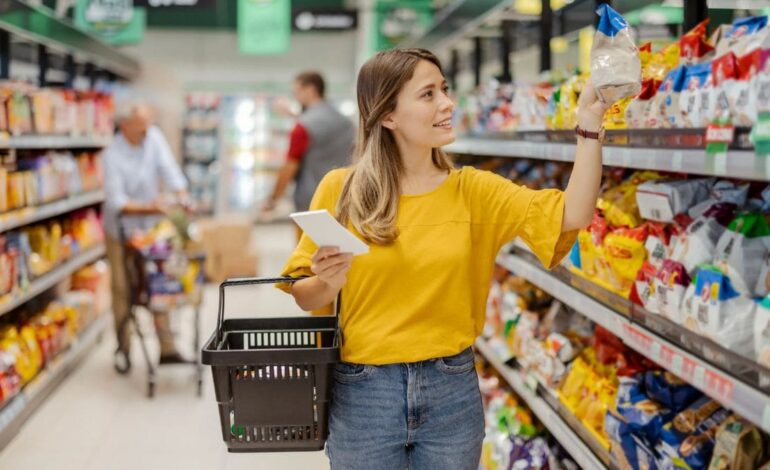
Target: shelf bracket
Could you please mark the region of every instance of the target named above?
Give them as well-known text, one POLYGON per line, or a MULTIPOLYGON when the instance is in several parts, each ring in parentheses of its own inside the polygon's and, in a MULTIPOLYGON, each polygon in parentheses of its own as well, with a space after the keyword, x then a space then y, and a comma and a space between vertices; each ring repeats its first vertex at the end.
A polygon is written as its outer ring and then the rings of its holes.
POLYGON ((43 88, 47 86, 47 73, 49 66, 49 59, 48 52, 46 46, 39 44, 37 49, 38 51, 38 62, 39 68, 38 83, 39 87, 43 88))
POLYGON ((11 47, 10 46, 10 33, 4 30, 0 30, 0 79, 6 80, 10 78, 11 47))

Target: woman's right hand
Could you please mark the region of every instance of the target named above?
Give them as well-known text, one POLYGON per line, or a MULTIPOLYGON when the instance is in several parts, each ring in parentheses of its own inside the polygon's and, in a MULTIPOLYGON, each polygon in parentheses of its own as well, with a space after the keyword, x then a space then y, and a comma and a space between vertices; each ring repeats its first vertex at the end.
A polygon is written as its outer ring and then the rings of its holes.
POLYGON ((347 274, 352 264, 353 256, 351 253, 340 253, 338 247, 321 247, 314 255, 311 262, 311 270, 321 282, 338 291, 344 286, 347 280, 347 274))

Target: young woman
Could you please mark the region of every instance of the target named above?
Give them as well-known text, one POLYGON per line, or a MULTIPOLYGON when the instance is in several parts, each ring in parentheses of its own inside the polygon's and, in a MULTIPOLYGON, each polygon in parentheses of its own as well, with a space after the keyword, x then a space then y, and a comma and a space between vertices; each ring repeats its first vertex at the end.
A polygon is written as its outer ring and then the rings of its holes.
POLYGON ((597 139, 579 136, 575 163, 567 191, 525 189, 497 175, 467 167, 457 171, 440 148, 454 141, 451 120, 453 108, 440 64, 433 54, 423 49, 402 49, 378 53, 359 70, 357 89, 360 116, 355 164, 350 168, 331 171, 320 183, 310 209, 327 209, 370 245, 370 253, 355 258, 332 247, 318 247, 304 235, 285 268, 284 276, 310 276, 292 285, 291 293, 303 310, 315 310, 331 304, 341 290, 342 361, 336 367, 327 448, 333 470, 380 469, 477 469, 484 432, 483 412, 471 346, 485 322, 485 304, 495 259, 502 245, 518 236, 529 245, 545 266, 551 269, 573 246, 577 230, 590 224, 601 181, 601 146, 598 136, 606 106, 598 101, 594 90, 589 84, 580 97, 579 127, 597 139))

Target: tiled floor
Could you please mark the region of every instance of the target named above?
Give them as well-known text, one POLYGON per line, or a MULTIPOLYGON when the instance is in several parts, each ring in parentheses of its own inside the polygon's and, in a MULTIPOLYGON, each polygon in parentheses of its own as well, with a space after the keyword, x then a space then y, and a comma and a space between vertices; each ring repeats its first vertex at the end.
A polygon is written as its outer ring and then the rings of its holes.
MULTIPOLYGON (((145 397, 145 370, 136 343, 133 354, 134 368, 129 377, 117 377, 112 368, 112 353, 115 343, 111 334, 107 334, 83 363, 31 418, 11 444, 0 453, 0 468, 26 470, 112 470, 157 469, 214 470, 259 469, 304 470, 329 469, 328 462, 322 452, 290 454, 228 454, 222 442, 210 374, 206 369, 204 397, 196 398, 193 374, 189 368, 164 368, 159 371, 156 396, 152 401, 145 397)), ((271 286, 234 292, 228 296, 228 315, 284 315, 298 311, 289 297, 271 286)), ((293 245, 294 231, 290 225, 273 225, 257 229, 255 236, 261 251, 260 275, 278 274, 293 245)), ((205 339, 216 327, 217 288, 211 285, 206 292, 202 311, 201 332, 205 339)), ((184 319, 179 319, 179 327, 184 329, 184 319)))

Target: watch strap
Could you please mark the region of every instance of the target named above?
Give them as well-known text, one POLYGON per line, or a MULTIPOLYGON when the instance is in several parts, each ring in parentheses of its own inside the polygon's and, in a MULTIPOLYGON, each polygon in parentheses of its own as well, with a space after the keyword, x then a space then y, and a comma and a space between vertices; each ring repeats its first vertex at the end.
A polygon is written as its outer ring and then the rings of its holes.
POLYGON ((575 131, 575 133, 579 136, 590 139, 596 140, 600 140, 600 132, 591 132, 583 129, 578 126, 576 126, 575 131))

